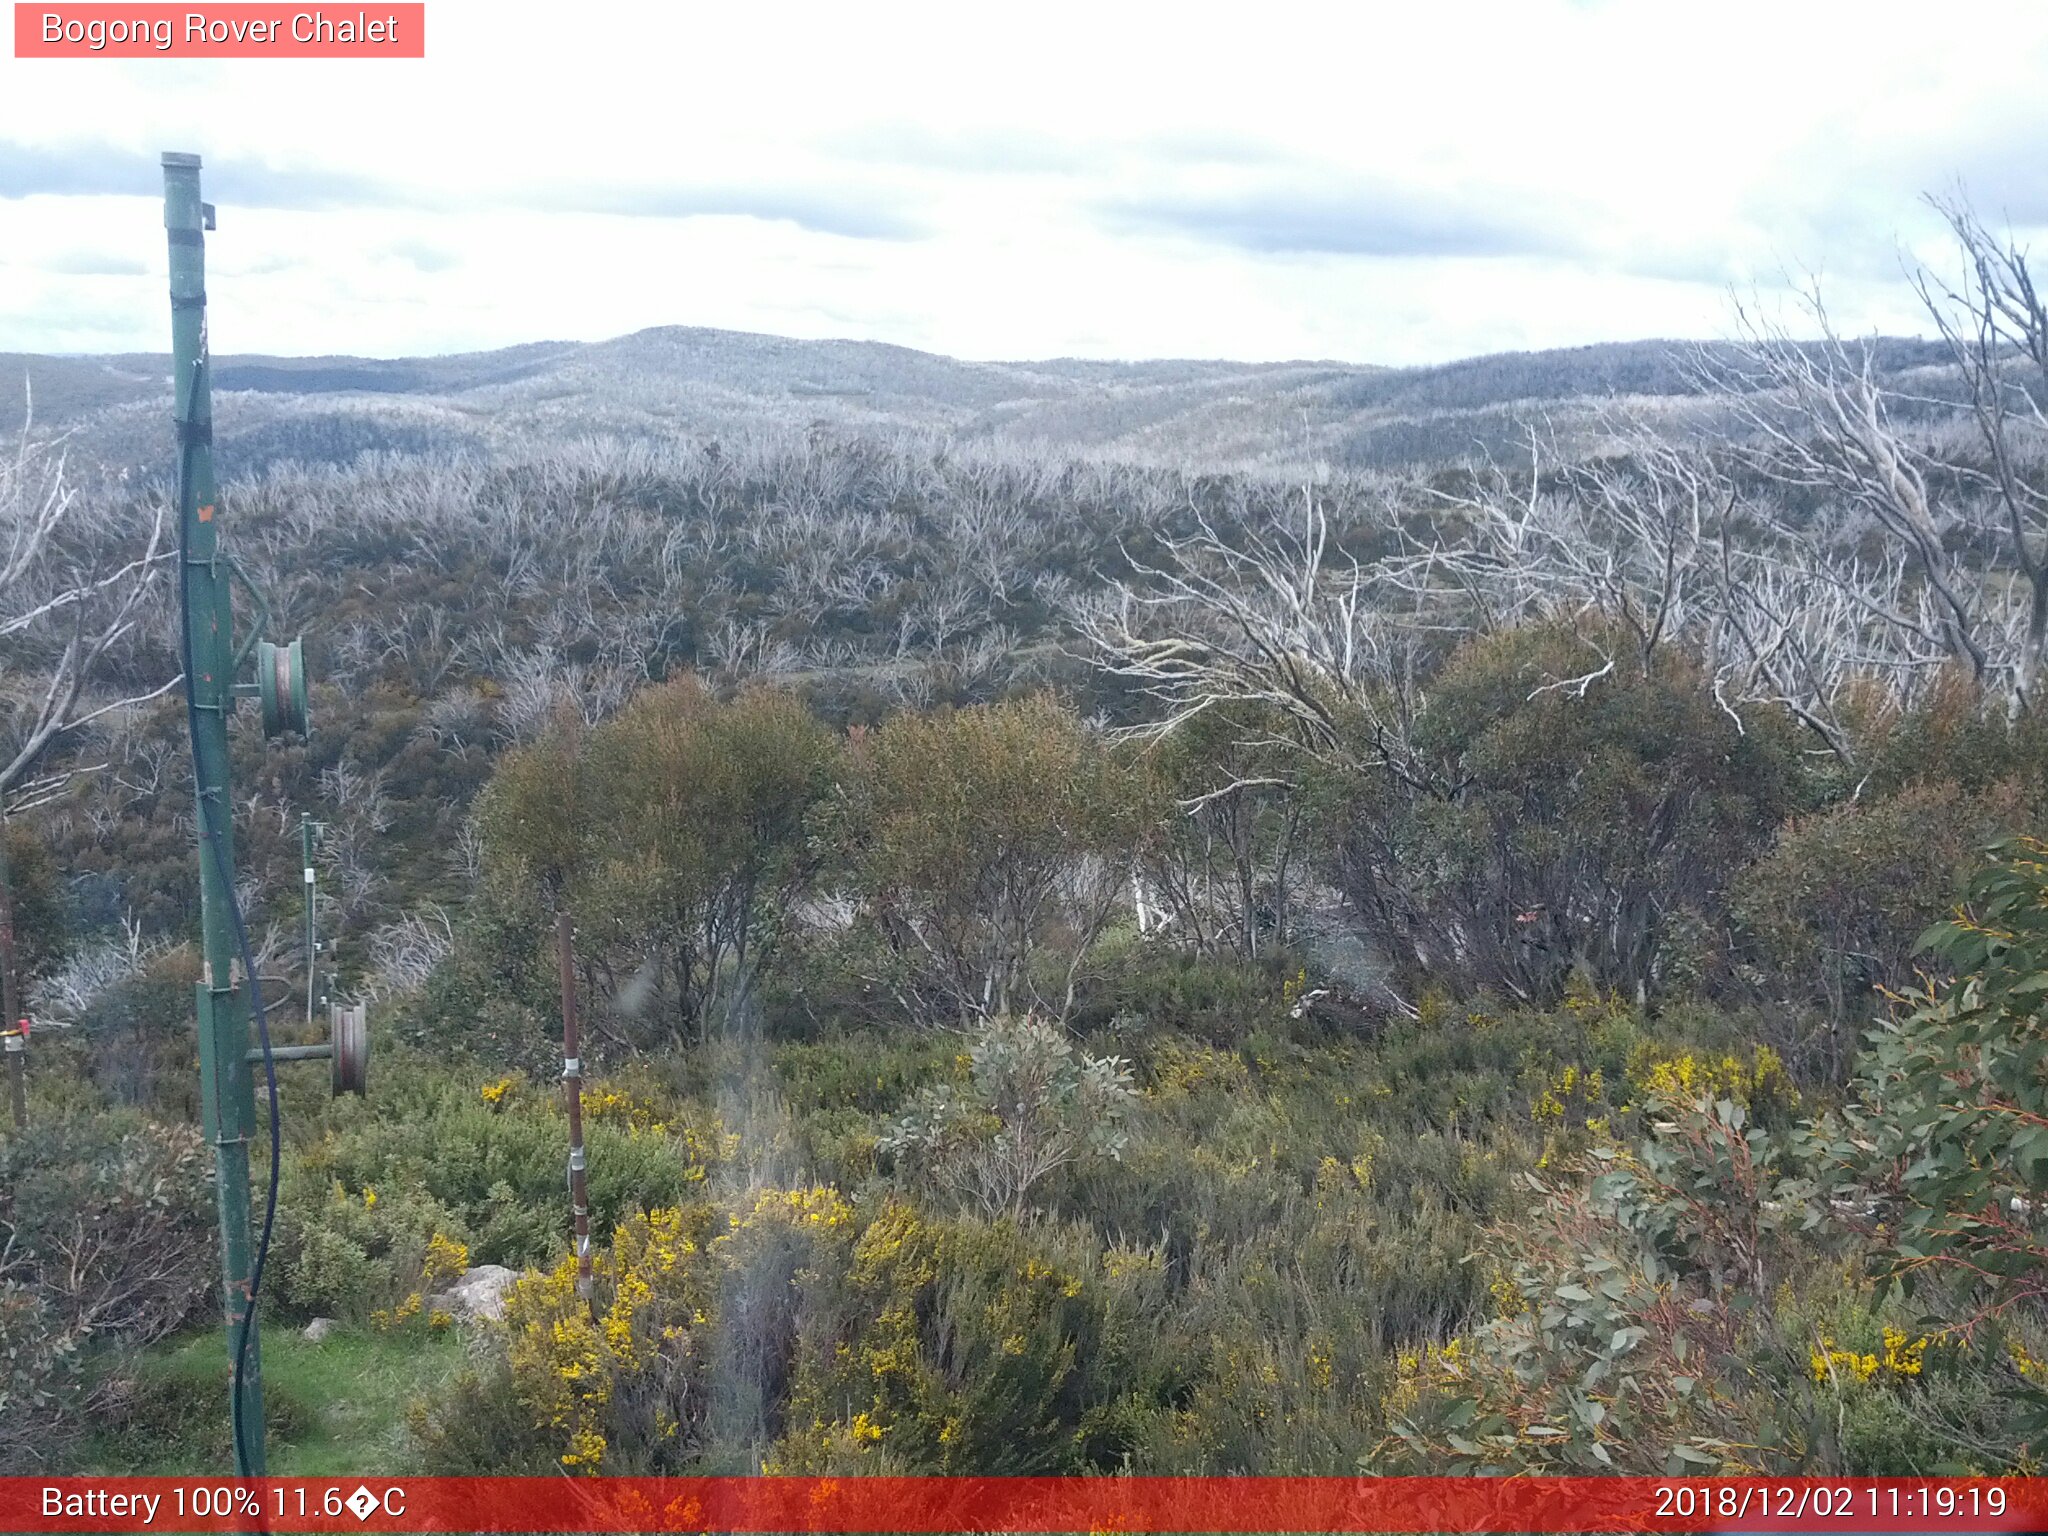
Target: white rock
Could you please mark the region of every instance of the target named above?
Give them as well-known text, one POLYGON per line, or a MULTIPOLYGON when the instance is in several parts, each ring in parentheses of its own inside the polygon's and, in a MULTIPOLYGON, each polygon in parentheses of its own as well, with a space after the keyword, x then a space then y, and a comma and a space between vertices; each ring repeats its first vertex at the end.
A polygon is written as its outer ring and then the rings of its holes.
POLYGON ((339 1325, 335 1319, 323 1317, 315 1317, 302 1331, 302 1337, 309 1342, 319 1344, 332 1334, 339 1325))
POLYGON ((508 1291, 519 1277, 517 1272, 501 1265, 484 1265, 470 1269, 447 1290, 433 1297, 430 1305, 433 1312, 451 1314, 459 1319, 502 1320, 508 1291))

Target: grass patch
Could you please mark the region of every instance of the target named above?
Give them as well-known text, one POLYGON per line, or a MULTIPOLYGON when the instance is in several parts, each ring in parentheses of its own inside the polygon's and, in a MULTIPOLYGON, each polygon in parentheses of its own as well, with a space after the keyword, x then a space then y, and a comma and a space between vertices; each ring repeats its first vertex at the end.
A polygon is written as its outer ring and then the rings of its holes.
MULTIPOLYGON (((340 1328, 319 1344, 307 1342, 296 1330, 279 1327, 264 1335, 263 1345, 268 1471, 282 1476, 397 1475, 416 1471, 404 1417, 411 1398, 456 1374, 464 1356, 459 1336, 413 1328, 390 1334, 340 1328)), ((132 1385, 121 1406, 94 1438, 82 1461, 93 1471, 131 1475, 195 1475, 222 1472, 232 1461, 227 1395, 226 1347, 221 1330, 210 1328, 178 1336, 144 1353, 132 1363, 132 1385)))

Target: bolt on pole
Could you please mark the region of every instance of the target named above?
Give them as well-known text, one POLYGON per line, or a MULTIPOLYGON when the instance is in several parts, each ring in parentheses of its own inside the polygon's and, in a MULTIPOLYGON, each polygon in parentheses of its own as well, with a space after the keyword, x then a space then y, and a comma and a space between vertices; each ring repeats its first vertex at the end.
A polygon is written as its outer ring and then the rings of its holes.
POLYGON ((213 209, 200 198, 200 157, 167 152, 162 159, 172 315, 174 408, 180 457, 178 482, 187 699, 192 721, 204 960, 197 1001, 203 1121, 215 1154, 224 1300, 231 1374, 239 1332, 248 1329, 239 1403, 230 1403, 244 1427, 236 1448, 237 1475, 260 1476, 265 1471, 260 1354, 252 1312, 251 1186, 249 1144, 255 1125, 254 1075, 249 1061, 250 979, 239 976, 231 914, 233 863, 228 721, 235 703, 229 570, 220 549, 213 460, 203 234, 212 224, 213 209))

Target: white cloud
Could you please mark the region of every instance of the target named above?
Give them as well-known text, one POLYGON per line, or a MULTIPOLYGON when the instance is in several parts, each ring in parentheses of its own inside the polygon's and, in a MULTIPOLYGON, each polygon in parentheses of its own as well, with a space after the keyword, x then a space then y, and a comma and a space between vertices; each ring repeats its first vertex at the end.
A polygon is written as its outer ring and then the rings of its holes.
POLYGON ((696 6, 429 0, 428 59, 386 62, 0 61, 0 351, 162 346, 157 150, 201 150, 223 218, 212 247, 215 346, 224 351, 407 353, 603 335, 674 322, 875 338, 971 357, 1217 355, 1415 362, 1515 347, 1722 330, 1727 284, 1773 283, 1783 265, 1819 267, 1843 325, 1903 329, 1915 321, 1896 251, 1938 233, 1914 198, 1960 176, 1985 210, 2048 225, 2048 170, 2032 152, 2048 125, 2048 10, 2029 4, 1890 4, 1840 8, 1759 3, 1326 5, 696 6))

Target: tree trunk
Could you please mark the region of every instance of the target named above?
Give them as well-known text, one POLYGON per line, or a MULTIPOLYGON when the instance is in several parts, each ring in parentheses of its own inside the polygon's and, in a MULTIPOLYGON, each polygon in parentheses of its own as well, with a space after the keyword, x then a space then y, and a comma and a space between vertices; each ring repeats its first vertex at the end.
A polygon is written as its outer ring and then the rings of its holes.
MULTIPOLYGON (((22 1018, 17 981, 13 898, 9 855, 10 825, 4 816, 0 816, 0 1031, 12 1031, 18 1027, 22 1018)), ((17 1131, 26 1128, 25 1066, 25 1041, 11 1040, 7 1056, 13 1118, 17 1131)))
POLYGON ((2035 690, 2043 659, 2044 643, 2048 643, 2048 566, 2044 566, 2030 580, 2031 593, 2027 632, 2017 664, 2014 691, 2014 712, 2036 708, 2035 690))

